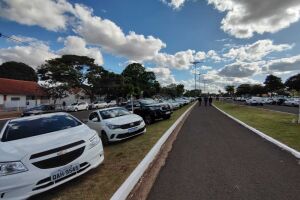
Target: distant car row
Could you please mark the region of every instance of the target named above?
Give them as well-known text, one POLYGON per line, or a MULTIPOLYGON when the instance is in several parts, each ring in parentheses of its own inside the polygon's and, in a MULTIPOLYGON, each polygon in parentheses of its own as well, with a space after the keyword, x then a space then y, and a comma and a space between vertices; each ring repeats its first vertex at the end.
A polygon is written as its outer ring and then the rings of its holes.
MULTIPOLYGON (((167 100, 159 102, 152 99, 142 99, 127 103, 124 107, 114 107, 98 109, 91 111, 85 124, 70 114, 61 112, 36 115, 40 112, 32 111, 27 115, 34 115, 15 119, 7 121, 0 133, 0 199, 26 199, 33 195, 46 191, 77 177, 100 165, 104 159, 104 152, 102 143, 105 144, 129 138, 146 132, 146 124, 150 124, 159 119, 167 119, 171 117, 172 112, 171 105, 175 108, 189 103, 195 99, 182 98, 179 100, 167 100)), ((77 109, 87 109, 87 104, 79 103, 77 109)), ((53 110, 52 106, 43 106, 43 109, 49 110, 53 110)), ((102 105, 97 103, 98 106, 102 105)))
POLYGON ((262 105, 267 104, 278 105, 295 106, 299 106, 300 99, 298 98, 277 97, 247 97, 249 98, 243 97, 237 97, 233 99, 236 101, 243 101, 247 104, 252 105, 262 105))

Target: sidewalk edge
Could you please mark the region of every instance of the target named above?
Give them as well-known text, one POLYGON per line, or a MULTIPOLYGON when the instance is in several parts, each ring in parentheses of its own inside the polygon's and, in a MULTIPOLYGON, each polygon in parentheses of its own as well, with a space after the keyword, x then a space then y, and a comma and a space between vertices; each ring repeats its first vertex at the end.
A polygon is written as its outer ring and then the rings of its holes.
POLYGON ((232 119, 246 128, 252 131, 266 140, 281 148, 290 153, 298 159, 300 159, 300 152, 286 145, 275 139, 260 131, 250 126, 236 118, 229 114, 217 107, 218 106, 213 105, 214 109, 215 108, 225 115, 232 119))

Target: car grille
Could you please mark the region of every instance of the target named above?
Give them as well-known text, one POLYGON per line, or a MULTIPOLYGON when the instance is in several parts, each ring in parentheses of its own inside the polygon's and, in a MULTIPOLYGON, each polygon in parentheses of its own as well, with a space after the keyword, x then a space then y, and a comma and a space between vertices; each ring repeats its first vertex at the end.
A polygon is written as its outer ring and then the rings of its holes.
POLYGON ((52 154, 57 153, 57 156, 38 161, 34 162, 33 160, 32 164, 37 167, 41 169, 46 169, 58 167, 63 166, 73 161, 82 155, 83 151, 84 153, 85 146, 82 146, 84 142, 83 140, 76 142, 60 147, 46 151, 31 155, 30 160, 38 158, 52 154), (82 147, 73 150, 59 156, 59 152, 63 151, 67 151, 68 149, 73 148, 80 145, 82 147))
POLYGON ((136 131, 129 133, 121 134, 117 135, 118 140, 119 139, 122 139, 133 136, 142 132, 145 130, 145 127, 142 128, 136 131))
POLYGON ((137 121, 135 122, 134 122, 126 124, 120 126, 121 129, 126 129, 134 127, 140 125, 142 121, 137 121))
POLYGON ((66 179, 75 175, 76 174, 81 172, 85 170, 89 167, 90 167, 90 164, 86 162, 80 164, 80 170, 69 175, 63 178, 58 180, 55 182, 51 181, 51 177, 48 177, 39 181, 37 182, 39 183, 37 183, 35 188, 33 188, 33 191, 43 189, 55 184, 56 183, 58 183, 66 179))

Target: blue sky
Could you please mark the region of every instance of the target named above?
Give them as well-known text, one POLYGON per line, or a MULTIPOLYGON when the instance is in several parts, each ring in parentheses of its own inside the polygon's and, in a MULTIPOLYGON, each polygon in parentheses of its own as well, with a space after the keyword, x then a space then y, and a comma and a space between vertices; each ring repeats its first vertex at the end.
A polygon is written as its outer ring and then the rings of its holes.
POLYGON ((89 56, 95 58, 96 62, 109 70, 120 73, 129 62, 141 62, 149 70, 155 72, 159 81, 164 85, 172 83, 181 83, 190 89, 194 86, 191 62, 199 61, 200 84, 201 90, 207 82, 207 89, 212 92, 222 89, 228 84, 238 85, 242 83, 261 83, 267 74, 275 74, 285 79, 292 75, 300 72, 300 51, 299 42, 300 22, 300 2, 296 0, 288 0, 284 3, 280 0, 264 0, 262 4, 254 0, 108 0, 88 0, 84 1, 50 0, 33 0, 29 1, 5 0, 0 0, 0 15, 1 33, 25 42, 19 43, 0 39, 0 63, 13 60, 27 63, 35 68, 46 60, 68 53, 89 56))

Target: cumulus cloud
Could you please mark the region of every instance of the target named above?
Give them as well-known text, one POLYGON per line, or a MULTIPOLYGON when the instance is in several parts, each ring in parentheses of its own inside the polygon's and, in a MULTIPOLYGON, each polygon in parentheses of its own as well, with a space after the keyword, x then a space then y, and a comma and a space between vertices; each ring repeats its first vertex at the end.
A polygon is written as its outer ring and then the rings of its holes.
POLYGON ((0 63, 1 63, 9 61, 23 62, 35 68, 36 67, 44 63, 45 61, 46 60, 57 57, 57 56, 54 52, 50 50, 49 46, 43 43, 32 43, 31 45, 23 46, 19 46, 19 45, 12 47, 4 48, 0 49, 0 63))
POLYGON ((68 36, 64 41, 64 48, 63 48, 57 52, 62 55, 65 54, 70 54, 82 56, 87 56, 95 59, 95 63, 101 65, 103 64, 103 58, 100 49, 98 48, 87 47, 87 45, 84 39, 81 38, 76 36, 68 36))
POLYGON ((173 74, 172 74, 170 69, 169 68, 161 67, 157 67, 153 68, 147 68, 148 71, 150 71, 154 72, 158 81, 163 85, 168 85, 172 83, 175 83, 176 82, 173 74))
POLYGON ((23 41, 30 41, 30 43, 23 45, 19 45, 13 46, 6 48, 0 48, 0 63, 11 61, 23 62, 35 68, 43 63, 47 60, 55 58, 60 56, 64 54, 71 54, 83 56, 88 56, 95 59, 95 63, 102 65, 103 63, 102 54, 98 48, 87 47, 86 42, 82 38, 75 36, 69 36, 64 39, 62 38, 58 39, 64 41, 64 47, 56 51, 51 50, 48 44, 42 41, 40 41, 34 38, 19 36, 13 36, 14 38, 18 38, 18 40, 23 41))
POLYGON ((248 63, 242 62, 238 62, 234 63, 227 65, 219 70, 218 74, 222 76, 229 77, 236 77, 243 78, 251 76, 260 71, 261 68, 260 67, 259 62, 248 63))
POLYGON ((160 0, 164 3, 165 3, 169 6, 176 10, 176 9, 180 9, 186 1, 187 0, 160 0))
POLYGON ((288 27, 293 23, 299 21, 300 17, 300 0, 208 0, 208 3, 213 5, 217 9, 222 12, 226 12, 226 15, 223 19, 221 28, 226 32, 238 38, 248 38, 252 37, 256 33, 260 34, 267 33, 274 33, 278 31, 288 27))
POLYGON ((37 25, 52 31, 57 31, 62 29, 66 29, 67 23, 69 18, 67 13, 72 13, 73 9, 72 5, 65 0, 43 0, 42 2, 39 0, 31 0, 27 1, 17 0, 2 0, 0 3, 0 16, 7 19, 18 22, 18 23, 28 25, 37 25))
POLYGON ((79 21, 74 30, 88 42, 88 43, 101 46, 105 50, 114 54, 125 57, 129 59, 141 61, 142 60, 151 59, 163 48, 167 46, 159 39, 152 36, 146 36, 137 34, 134 32, 130 32, 126 35, 119 26, 118 26, 113 22, 107 19, 103 19, 97 16, 93 16, 93 10, 82 5, 76 4, 75 7, 75 12, 77 17, 79 21))
POLYGON ((222 56, 232 59, 236 59, 240 61, 247 61, 249 62, 261 60, 263 58, 273 52, 279 52, 287 50, 292 48, 293 46, 294 45, 286 44, 273 44, 273 41, 268 39, 264 39, 266 40, 259 40, 252 44, 244 45, 239 47, 233 48, 232 48, 226 53, 222 56))
POLYGON ((296 56, 272 60, 267 63, 267 70, 271 71, 284 72, 300 70, 300 55, 298 55, 296 56))

